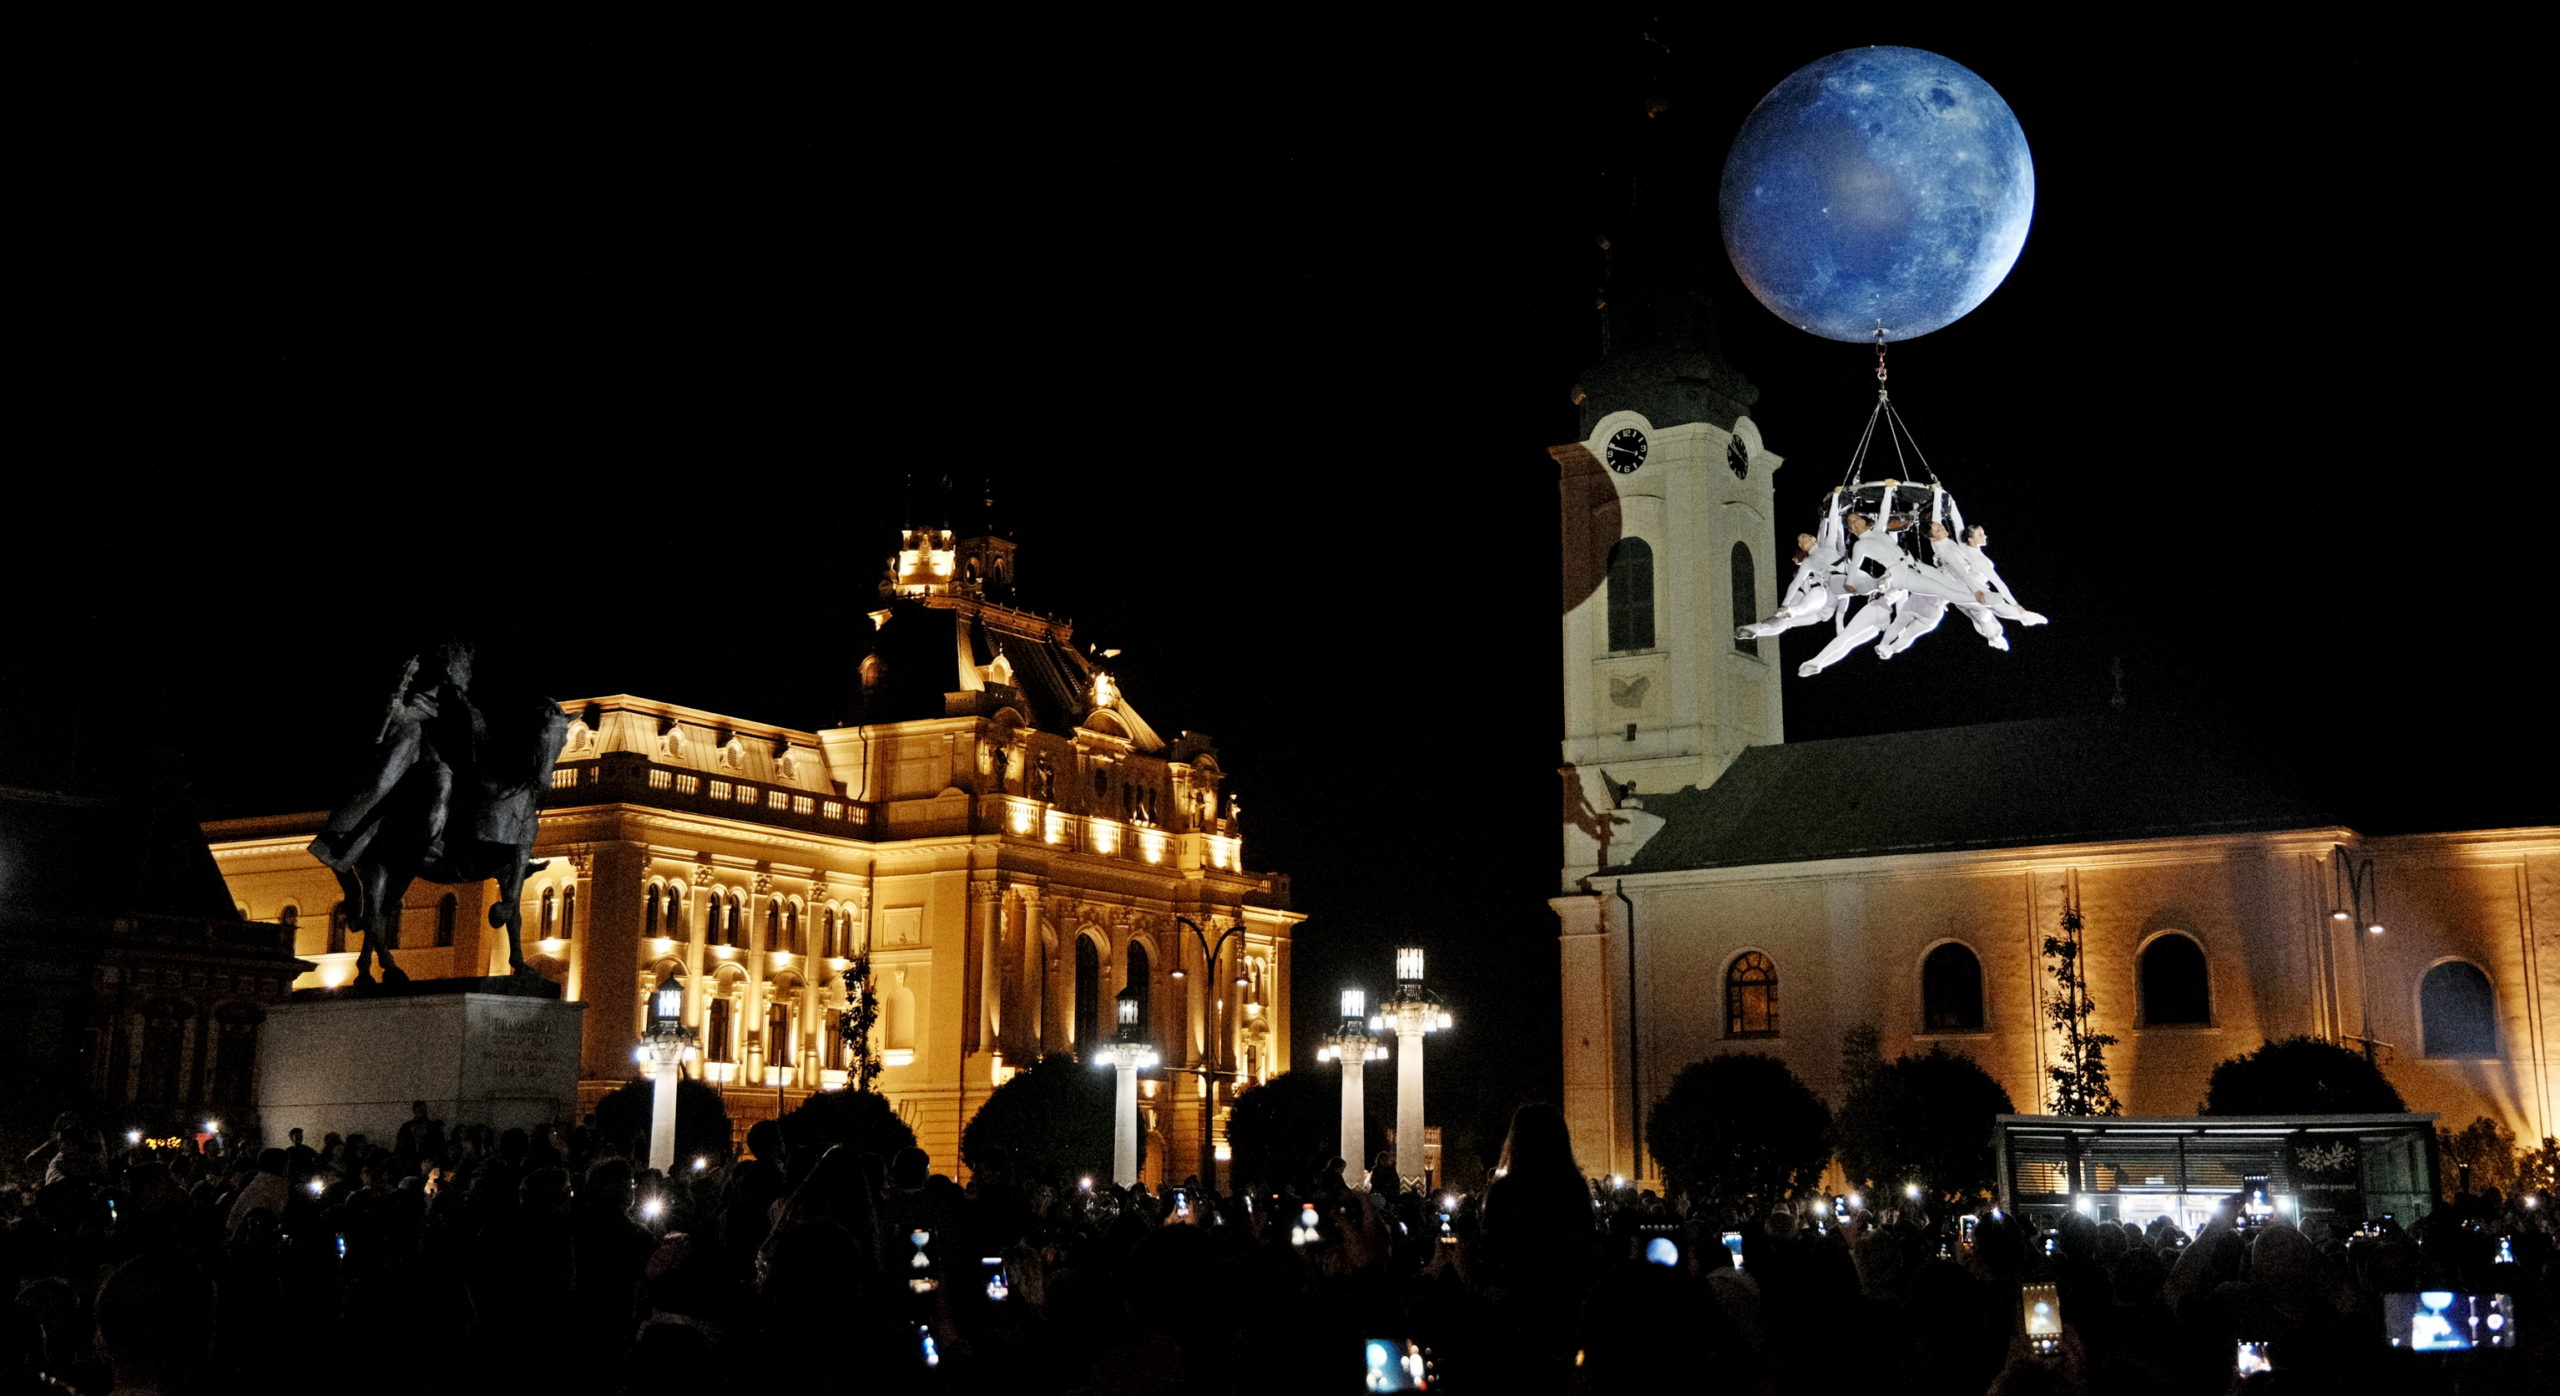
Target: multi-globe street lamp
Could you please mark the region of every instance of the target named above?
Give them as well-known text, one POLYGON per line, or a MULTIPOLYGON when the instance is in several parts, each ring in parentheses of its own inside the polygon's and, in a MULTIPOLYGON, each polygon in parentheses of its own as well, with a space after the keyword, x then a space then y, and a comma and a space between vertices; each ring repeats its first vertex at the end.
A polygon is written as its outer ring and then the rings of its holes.
POLYGON ((2333 892, 2337 893, 2330 916, 2333 920, 2350 924, 2357 946, 2362 1027, 2360 1041, 2368 1063, 2375 1062, 2377 1047, 2371 1021, 2368 941, 2383 934, 2385 929, 2379 918, 2378 878, 2373 858, 2357 858, 2342 844, 2335 844, 2332 857, 2333 892))
POLYGON ((1382 1018, 1393 1027, 1397 1037, 1398 1081, 1395 1165, 1400 1188, 1420 1192, 1429 1187, 1425 1145, 1423 1065, 1423 1036, 1453 1027, 1453 1019, 1435 993, 1423 986, 1424 951, 1417 947, 1404 947, 1396 952, 1397 987, 1382 1006, 1382 1018))
MULTIPOLYGON (((1212 940, 1205 931, 1188 917, 1177 916, 1172 919, 1191 933, 1200 947, 1204 968, 1204 1047, 1199 1064, 1201 1112, 1199 1177, 1204 1186, 1216 1186, 1213 1122, 1219 1064, 1225 1039, 1221 1019, 1226 995, 1218 973, 1219 959, 1229 940, 1245 929, 1241 917, 1212 940)), ((1178 980, 1188 977, 1178 958, 1168 977, 1178 980)), ((1232 978, 1235 986, 1244 987, 1248 980, 1240 967, 1232 978)))
POLYGON ((1117 1032, 1098 1056, 1096 1064, 1115 1066, 1113 1184, 1124 1189, 1139 1182, 1138 1073, 1157 1064, 1157 1052, 1140 1038, 1141 994, 1133 987, 1116 996, 1117 1032))
POLYGON ((1386 1051, 1374 1036, 1380 1024, 1365 1014, 1365 992, 1357 988, 1341 991, 1341 1018, 1318 1052, 1319 1060, 1334 1060, 1341 1064, 1340 1148, 1346 1168, 1346 1179, 1355 1187, 1365 1187, 1365 1113, 1364 1070, 1367 1062, 1383 1058, 1386 1051))

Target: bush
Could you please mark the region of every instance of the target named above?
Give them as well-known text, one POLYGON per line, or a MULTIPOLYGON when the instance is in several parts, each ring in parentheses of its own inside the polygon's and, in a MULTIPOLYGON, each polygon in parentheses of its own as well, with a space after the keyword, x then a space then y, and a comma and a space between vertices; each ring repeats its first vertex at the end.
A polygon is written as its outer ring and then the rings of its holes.
POLYGON ((2406 1105, 2378 1068, 2354 1050, 2306 1036, 2265 1043, 2258 1050, 2221 1062, 2212 1073, 2199 1113, 2222 1116, 2266 1116, 2324 1114, 2407 1113, 2406 1105))
MULTIPOLYGON (((721 1159, 729 1156, 735 1133, 719 1091, 689 1077, 678 1081, 675 1149, 679 1159, 700 1156, 721 1159)), ((605 1096, 596 1107, 594 1129, 598 1138, 626 1149, 632 1158, 646 1161, 655 1083, 646 1079, 629 1082, 605 1096)))
POLYGON ((819 1092, 781 1120, 787 1147, 795 1153, 805 1150, 816 1156, 831 1146, 844 1145, 855 1152, 875 1154, 885 1161, 902 1149, 914 1146, 917 1138, 887 1098, 874 1093, 845 1089, 819 1092))
POLYGON ((1992 1193, 1996 1185, 1994 1117, 2015 1111, 2006 1091, 1974 1061, 1938 1046, 1923 1056, 1904 1056, 1867 1072, 1844 1104, 1836 1124, 1840 1160, 1848 1180, 1872 1194, 1901 1196, 1905 1186, 1916 1181, 1932 1204, 1968 1204, 1992 1193))
POLYGON ((1239 1094, 1231 1108, 1227 1127, 1234 1179, 1274 1189, 1324 1167, 1336 1154, 1340 1144, 1339 1083, 1331 1072, 1289 1070, 1239 1094))
MULTIPOLYGON (((1043 1057, 994 1090, 968 1122, 961 1137, 961 1158, 974 1173, 998 1168, 1023 1181, 1044 1180, 1060 1184, 1086 1174, 1100 1181, 1109 1179, 1114 1151, 1114 1071, 1087 1065, 1065 1052, 1043 1057)), ((1146 1139, 1142 1131, 1139 1140, 1142 1163, 1146 1139)))
POLYGON ((1647 1145, 1665 1172, 1667 1188, 1704 1200, 1759 1208, 1781 1204, 1813 1188, 1830 1156, 1831 1111, 1781 1063, 1772 1057, 1748 1053, 1714 1056, 1685 1068, 1647 1115, 1647 1145))

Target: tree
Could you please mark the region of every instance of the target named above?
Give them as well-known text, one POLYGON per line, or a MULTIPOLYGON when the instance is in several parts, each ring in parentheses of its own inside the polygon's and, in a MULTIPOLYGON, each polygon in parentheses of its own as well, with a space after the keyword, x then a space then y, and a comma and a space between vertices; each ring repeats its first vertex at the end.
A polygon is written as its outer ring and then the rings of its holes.
MULTIPOLYGON (((1008 1169, 1016 1178, 1062 1183, 1085 1175, 1108 1180, 1114 1155, 1114 1072, 1082 1063, 1069 1052, 1046 1055, 995 1089, 970 1119, 961 1137, 961 1157, 971 1170, 1008 1169)), ((1142 1161, 1146 1136, 1139 1138, 1142 1161)))
POLYGON ((868 1094, 882 1067, 882 1060, 872 1039, 880 1008, 876 984, 872 975, 868 953, 852 957, 843 979, 851 988, 848 1005, 841 1014, 836 1028, 843 1040, 854 1090, 868 1094))
POLYGON ((1996 1186, 1994 1117, 2015 1110, 2005 1090, 1973 1060, 1938 1047, 1921 1056, 1903 1056, 1865 1072, 1838 1115, 1836 1130, 1841 1164, 1848 1179, 1876 1195, 1900 1195, 1907 1184, 1918 1183, 1933 1204, 1968 1204, 1992 1193, 1996 1186))
MULTIPOLYGON (((678 1079, 674 1147, 679 1158, 698 1156, 721 1158, 727 1156, 734 1139, 733 1126, 719 1091, 691 1078, 678 1079)), ((594 1130, 599 1138, 627 1149, 632 1157, 645 1160, 654 1104, 654 1081, 645 1078, 627 1083, 603 1097, 596 1106, 594 1130)))
POLYGON ((2304 1036, 2265 1044, 2253 1052, 2230 1058, 2214 1068, 2199 1112, 2206 1115, 2247 1116, 2378 1113, 2406 1113, 2407 1106, 2379 1069, 2357 1052, 2329 1042, 2304 1036))
POLYGON ((2479 1193, 2494 1189, 2503 1195, 2515 1193, 2524 1168, 2511 1131, 2497 1121, 2483 1115, 2459 1132, 2437 1130, 2442 1167, 2439 1181, 2455 1190, 2479 1193))
POLYGON ((1739 1053, 1714 1056, 1684 1068, 1646 1117, 1647 1139, 1671 1190, 1706 1200, 1757 1208, 1776 1205, 1812 1188, 1830 1157, 1831 1111, 1779 1061, 1761 1054, 1739 1053))
POLYGON ((2113 1035, 2095 1032, 2092 1027, 2096 1004, 2089 994, 2083 954, 2083 922, 2076 900, 2066 904, 2061 917, 2062 935, 2045 937, 2042 948, 2054 981, 2054 992, 2047 998, 2046 1015, 2061 1034, 2060 1062, 2048 1070, 2053 1086, 2052 1111, 2067 1116, 2119 1116, 2123 1105, 2113 1096, 2104 1051, 2119 1041, 2113 1035))
POLYGON ((1227 1129, 1236 1180, 1275 1188, 1327 1164, 1339 1148, 1339 1090, 1331 1072, 1283 1072, 1239 1094, 1230 1110, 1227 1129))
POLYGON ((845 1145, 855 1152, 876 1154, 884 1160, 917 1142, 914 1132, 885 1097, 861 1090, 832 1090, 814 1094, 800 1107, 781 1119, 787 1147, 821 1154, 828 1146, 845 1145))

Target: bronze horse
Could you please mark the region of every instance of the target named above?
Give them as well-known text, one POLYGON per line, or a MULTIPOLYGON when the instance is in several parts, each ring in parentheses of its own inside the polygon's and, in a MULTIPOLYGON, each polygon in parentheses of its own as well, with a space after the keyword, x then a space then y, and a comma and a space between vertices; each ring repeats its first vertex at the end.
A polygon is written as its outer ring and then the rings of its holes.
POLYGON ((363 934, 354 983, 373 984, 371 962, 379 958, 384 984, 407 982, 392 953, 399 948, 398 908, 415 879, 461 885, 494 878, 499 894, 489 913, 490 925, 507 930, 511 971, 532 973, 522 954, 520 900, 525 878, 548 864, 528 862, 538 829, 537 802, 566 739, 567 719, 556 702, 536 698, 502 707, 470 735, 471 751, 447 774, 422 761, 410 767, 346 840, 346 867, 333 869, 345 898, 349 923, 363 934), (432 813, 448 785, 451 791, 439 835, 432 813))

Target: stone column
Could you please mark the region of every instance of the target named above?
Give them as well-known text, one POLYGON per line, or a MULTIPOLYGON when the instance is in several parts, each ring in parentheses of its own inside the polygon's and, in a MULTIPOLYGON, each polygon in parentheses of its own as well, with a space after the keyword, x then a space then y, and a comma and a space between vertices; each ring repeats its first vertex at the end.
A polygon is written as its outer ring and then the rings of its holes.
POLYGON ((1341 1069, 1340 1134, 1340 1154, 1346 1165, 1346 1181, 1356 1188, 1364 1188, 1368 1160, 1364 1157, 1365 1134, 1365 1068, 1367 1049, 1365 1041, 1359 1047, 1347 1047, 1338 1055, 1341 1069))
POLYGON ((1124 1188, 1134 1186, 1140 1178, 1138 1101, 1139 1053, 1128 1044, 1115 1044, 1110 1050, 1116 1076, 1114 1110, 1115 1137, 1113 1167, 1113 1183, 1124 1188))
POLYGON ((1426 1030, 1419 1015, 1399 1012, 1396 1019, 1398 1067, 1395 1162, 1400 1187, 1418 1192, 1428 1185, 1423 1100, 1423 1041, 1426 1030))

